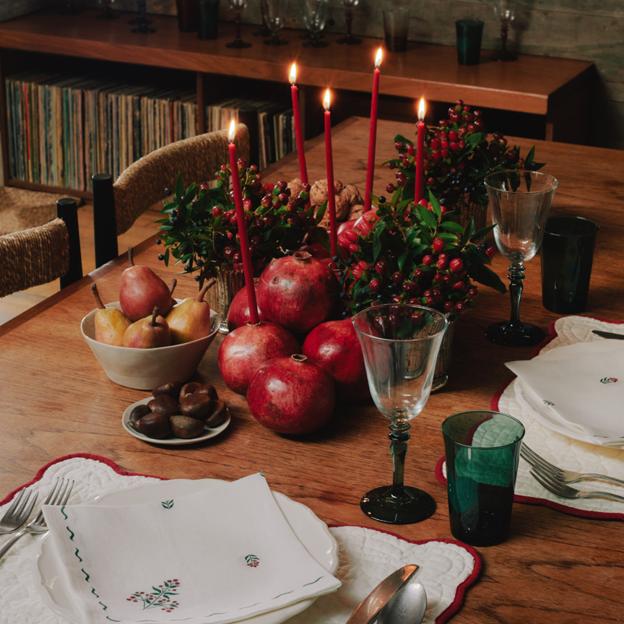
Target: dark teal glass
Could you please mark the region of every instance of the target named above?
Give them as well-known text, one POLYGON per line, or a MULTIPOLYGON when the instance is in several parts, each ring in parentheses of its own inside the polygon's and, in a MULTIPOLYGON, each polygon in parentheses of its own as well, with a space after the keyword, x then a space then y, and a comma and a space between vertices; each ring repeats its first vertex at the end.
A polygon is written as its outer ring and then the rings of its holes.
POLYGON ((501 413, 489 411, 474 411, 456 414, 446 419, 442 425, 445 444, 448 487, 448 502, 452 535, 461 541, 478 546, 488 546, 504 542, 509 534, 514 490, 518 467, 520 446, 524 433, 524 427, 517 419, 501 413))
POLYGON ((472 19, 463 19, 456 22, 457 49, 458 63, 464 65, 469 65, 478 64, 480 60, 481 45, 484 22, 480 20, 472 19))

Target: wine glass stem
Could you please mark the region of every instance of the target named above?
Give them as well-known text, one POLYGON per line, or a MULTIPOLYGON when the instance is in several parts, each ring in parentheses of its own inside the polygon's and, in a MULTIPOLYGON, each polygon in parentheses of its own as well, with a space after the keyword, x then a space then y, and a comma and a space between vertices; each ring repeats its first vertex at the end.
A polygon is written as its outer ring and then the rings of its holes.
POLYGON ((347 38, 350 40, 352 37, 352 29, 353 13, 352 8, 348 7, 346 10, 345 20, 346 22, 347 38))
POLYGON ((509 29, 509 21, 504 17, 501 21, 501 49, 504 55, 507 50, 507 44, 509 29))
POLYGON ((513 262, 510 267, 508 273, 508 277, 510 281, 511 315, 510 320, 512 324, 516 324, 520 323, 520 305, 523 288, 523 282, 525 275, 525 268, 523 262, 513 262))
POLYGON ((240 42, 241 38, 241 23, 242 19, 241 12, 239 9, 236 13, 235 18, 235 40, 240 42))
POLYGON ((393 464, 393 482, 391 492, 392 496, 399 498, 404 495, 404 472, 405 458, 407 450, 407 443, 410 437, 409 431, 410 427, 409 422, 402 419, 396 419, 391 422, 389 435, 391 452, 393 464))

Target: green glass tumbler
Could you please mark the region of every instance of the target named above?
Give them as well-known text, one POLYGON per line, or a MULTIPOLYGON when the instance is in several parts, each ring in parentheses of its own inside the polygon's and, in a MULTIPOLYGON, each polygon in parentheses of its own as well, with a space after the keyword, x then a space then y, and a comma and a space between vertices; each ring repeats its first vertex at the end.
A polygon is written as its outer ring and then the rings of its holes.
POLYGON ((457 49, 458 63, 462 65, 471 65, 478 64, 480 60, 481 45, 484 22, 480 20, 472 19, 463 19, 456 22, 457 49))
POLYGON ((520 445, 525 432, 522 422, 508 415, 491 411, 470 411, 449 416, 441 425, 445 443, 449 514, 452 535, 461 541, 478 546, 486 546, 498 544, 506 540, 509 534, 514 490, 519 460, 520 445))

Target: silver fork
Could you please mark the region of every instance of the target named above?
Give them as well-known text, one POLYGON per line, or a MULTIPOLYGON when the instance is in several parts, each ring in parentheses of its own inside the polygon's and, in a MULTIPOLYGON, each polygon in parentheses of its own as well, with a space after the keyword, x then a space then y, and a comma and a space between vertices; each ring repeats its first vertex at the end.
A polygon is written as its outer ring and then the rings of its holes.
POLYGON ((624 486, 624 481, 611 476, 595 473, 583 473, 562 469, 549 462, 523 443, 520 452, 522 457, 533 467, 551 475, 555 479, 560 481, 565 484, 571 484, 583 481, 600 481, 620 486, 624 486))
POLYGON ((571 487, 555 479, 550 475, 540 472, 536 469, 532 469, 531 473, 536 480, 546 489, 557 496, 569 499, 601 499, 624 503, 624 496, 620 496, 609 492, 580 490, 571 487))
MULTIPOLYGON (((48 529, 41 509, 36 517, 7 541, 0 549, 0 559, 4 556, 13 545, 27 533, 36 534, 44 534, 48 529)), ((56 480, 54 485, 43 504, 46 505, 57 505, 61 506, 66 504, 72 491, 74 485, 74 481, 60 478, 56 480)))
POLYGON ((32 511, 37 499, 37 492, 27 489, 22 489, 14 498, 11 504, 0 520, 0 535, 4 535, 15 532, 28 518, 32 511))

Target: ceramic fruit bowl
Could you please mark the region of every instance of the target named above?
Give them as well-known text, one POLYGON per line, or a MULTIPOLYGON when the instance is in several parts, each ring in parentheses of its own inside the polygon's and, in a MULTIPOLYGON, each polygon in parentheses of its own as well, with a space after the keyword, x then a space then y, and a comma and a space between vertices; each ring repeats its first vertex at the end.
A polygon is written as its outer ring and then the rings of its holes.
MULTIPOLYGON (((81 334, 109 378, 117 384, 135 389, 150 390, 173 379, 180 382, 188 381, 196 370, 204 354, 216 335, 220 324, 220 316, 211 310, 211 333, 205 337, 189 342, 167 346, 146 349, 115 346, 96 341, 94 337, 94 319, 96 308, 83 318, 81 322, 81 334)), ((112 302, 105 306, 119 308, 119 302, 112 302)))

